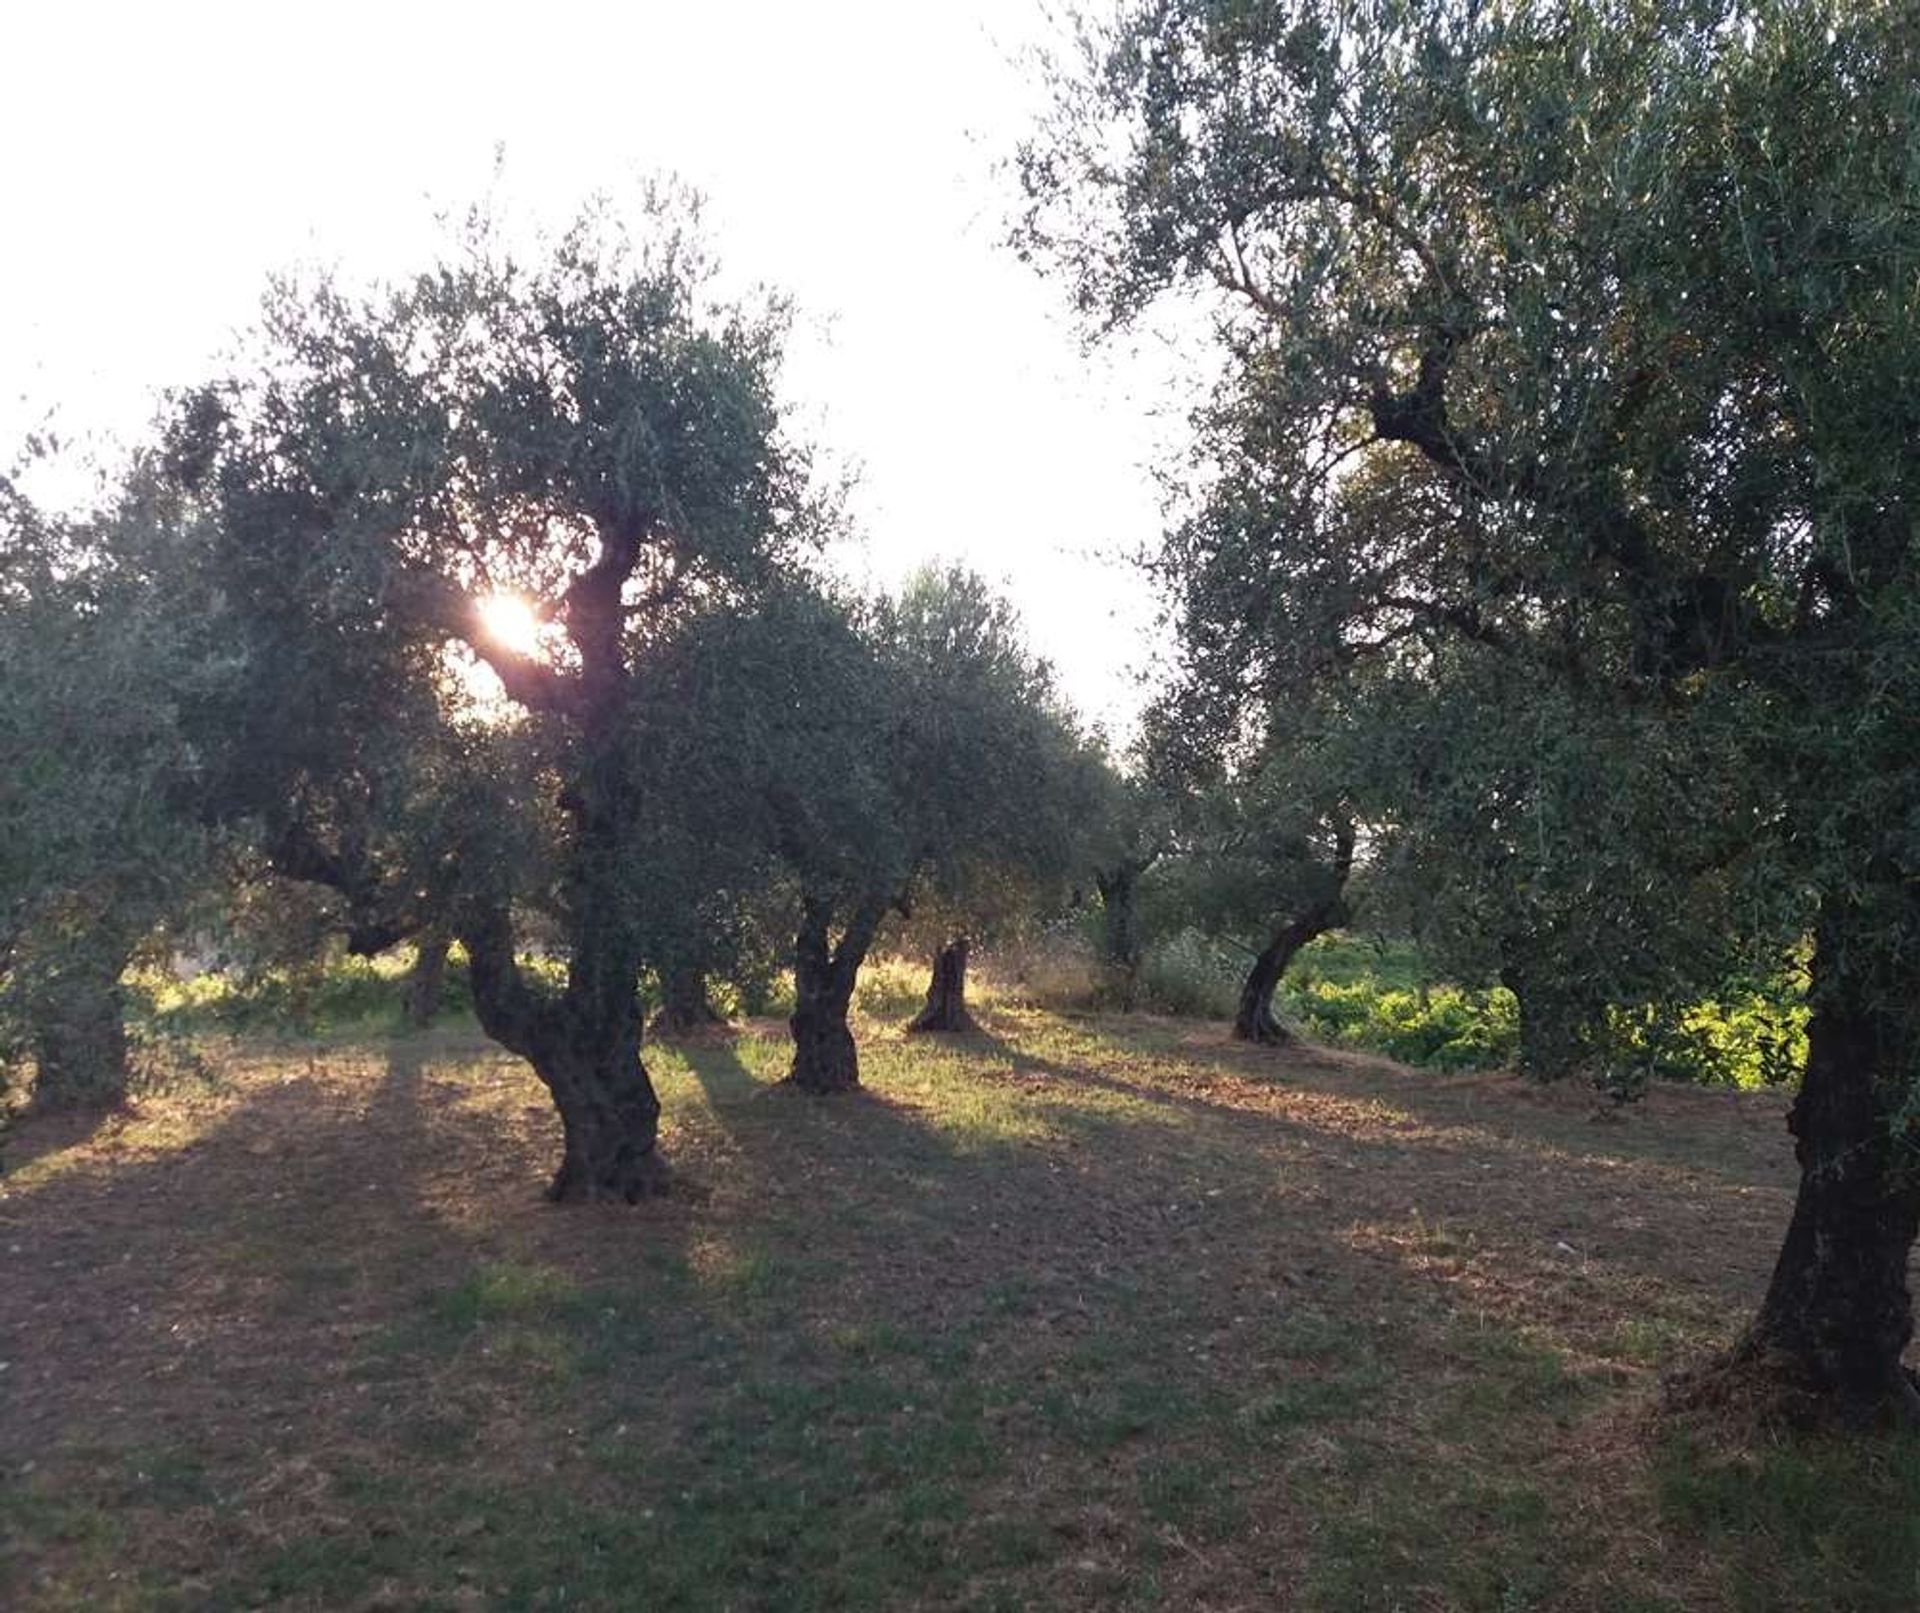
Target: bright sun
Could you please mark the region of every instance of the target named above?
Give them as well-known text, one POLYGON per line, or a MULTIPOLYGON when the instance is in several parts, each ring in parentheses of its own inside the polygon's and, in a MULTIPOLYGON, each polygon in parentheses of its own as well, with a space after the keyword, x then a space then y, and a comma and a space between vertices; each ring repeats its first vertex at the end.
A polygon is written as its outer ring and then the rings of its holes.
POLYGON ((504 649, 523 657, 538 657, 542 652, 540 641, 540 620, 527 600, 517 595, 503 593, 488 597, 479 607, 482 624, 487 635, 504 649))

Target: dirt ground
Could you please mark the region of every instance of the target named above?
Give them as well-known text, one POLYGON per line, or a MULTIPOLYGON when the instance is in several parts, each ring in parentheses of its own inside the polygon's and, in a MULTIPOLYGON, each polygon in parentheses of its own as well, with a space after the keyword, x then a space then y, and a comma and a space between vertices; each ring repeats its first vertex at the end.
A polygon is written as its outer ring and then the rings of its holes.
POLYGON ((13 1607, 658 1607, 1679 1608, 1802 1604, 1752 1601, 1726 1538, 1674 1519, 1651 1415, 1662 1373, 1730 1341, 1762 1289, 1792 1201, 1782 1095, 1662 1088, 1623 1117, 1578 1090, 1413 1072, 1358 1054, 1242 1048, 1182 1021, 1075 1021, 1001 1010, 983 1034, 937 1045, 868 1027, 864 1094, 820 1102, 777 1085, 783 1049, 769 1026, 650 1056, 667 1104, 676 1196, 638 1209, 553 1209, 539 1199, 558 1131, 531 1075, 468 1032, 367 1044, 210 1046, 213 1081, 142 1099, 95 1128, 51 1118, 15 1128, 0 1181, 0 1587, 13 1607))

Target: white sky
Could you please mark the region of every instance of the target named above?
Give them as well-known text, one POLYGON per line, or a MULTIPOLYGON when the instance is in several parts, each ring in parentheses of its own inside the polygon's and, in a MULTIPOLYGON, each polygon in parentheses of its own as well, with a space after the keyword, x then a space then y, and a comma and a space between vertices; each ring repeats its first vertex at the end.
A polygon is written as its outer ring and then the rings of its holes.
POLYGON ((1022 51, 1052 34, 1038 0, 835 0, 831 3, 450 5, 438 3, 0 3, 6 43, 0 121, 0 456, 51 407, 64 431, 138 429, 157 387, 194 378, 252 313, 269 270, 301 260, 334 263, 351 275, 406 273, 434 250, 436 210, 460 211, 489 191, 497 144, 506 150, 502 195, 509 217, 562 219, 594 190, 631 194, 635 176, 671 170, 706 193, 714 238, 730 270, 792 293, 803 319, 788 379, 804 428, 862 474, 856 509, 870 543, 861 567, 885 584, 926 558, 958 557, 1007 587, 1081 710, 1124 726, 1139 702, 1129 671, 1146 660, 1154 602, 1122 557, 1158 532, 1158 497, 1146 469, 1179 439, 1178 365, 1161 350, 1084 357, 1065 314, 1064 287, 1040 280, 1000 245, 1016 198, 1005 164, 1041 100, 1022 51))

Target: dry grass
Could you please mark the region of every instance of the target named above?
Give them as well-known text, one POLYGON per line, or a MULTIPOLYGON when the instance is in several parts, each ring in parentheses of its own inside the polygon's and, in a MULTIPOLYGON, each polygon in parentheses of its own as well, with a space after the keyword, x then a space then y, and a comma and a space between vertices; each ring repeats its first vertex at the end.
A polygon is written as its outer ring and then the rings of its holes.
POLYGON ((1660 1433, 1649 1416, 1662 1370, 1727 1342, 1764 1282, 1791 1189, 1779 1097, 1662 1089, 1629 1118, 1600 1124, 1581 1093, 1531 1090, 1505 1077, 1425 1077, 1361 1055, 1244 1050, 1181 1021, 1065 1020, 1000 1004, 983 1035, 937 1045, 868 1026, 865 1095, 819 1103, 777 1085, 786 1049, 762 1032, 650 1054, 671 1114, 666 1144, 691 1192, 635 1211, 550 1210, 536 1194, 556 1147, 554 1120, 528 1074, 467 1034, 299 1051, 214 1048, 217 1086, 149 1101, 90 1135, 36 1124, 13 1138, 0 1209, 0 1512, 12 1605, 30 1608, 1527 1608, 1910 1607, 1920 1549, 1909 1520, 1920 1482, 1909 1446, 1704 1450, 1660 1433), (1827 1518, 1819 1496, 1844 1481, 1852 1509, 1827 1518))

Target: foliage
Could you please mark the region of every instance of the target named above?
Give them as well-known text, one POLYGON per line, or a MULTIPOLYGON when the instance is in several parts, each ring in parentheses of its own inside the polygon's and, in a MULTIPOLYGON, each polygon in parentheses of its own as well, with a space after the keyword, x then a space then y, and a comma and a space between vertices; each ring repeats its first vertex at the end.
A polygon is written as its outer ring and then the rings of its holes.
POLYGON ((327 280, 277 285, 245 365, 178 401, 164 450, 170 476, 208 511, 217 539, 208 570, 227 628, 253 669, 242 702, 214 714, 227 813, 256 823, 276 871, 329 886, 343 898, 352 951, 374 953, 431 924, 455 931, 468 947, 474 1001, 486 1030, 536 1066, 568 1117, 556 1197, 636 1198, 665 1184, 654 1148, 659 1111, 639 1058, 641 969, 678 939, 650 918, 655 890, 669 904, 691 900, 673 860, 686 847, 651 805, 648 749, 661 729, 651 703, 674 681, 665 673, 699 621, 728 613, 804 563, 837 516, 783 425, 776 384, 787 315, 778 302, 719 299, 685 198, 656 194, 633 234, 599 210, 524 262, 477 216, 444 262, 400 284, 352 294, 327 280), (523 939, 564 961, 559 990, 518 968, 523 939))
POLYGON ((1025 249, 1062 273, 1095 329, 1130 322, 1167 294, 1188 295, 1213 317, 1226 365, 1197 427, 1188 495, 1159 562, 1181 636, 1183 682, 1222 732, 1365 664, 1385 668, 1462 748, 1438 747, 1456 773, 1435 783, 1417 746, 1379 820, 1401 833, 1417 896, 1459 891, 1475 906, 1444 927, 1489 940, 1520 998, 1526 1061, 1547 1072, 1584 1062, 1632 1082, 1607 1045, 1621 1022, 1658 1026, 1723 976, 1775 974, 1798 939, 1812 932, 1810 1064, 1852 1095, 1800 1108, 1809 1184, 1859 1170, 1875 1203, 1904 1181, 1920 1043, 1910 972, 1920 944, 1916 749, 1903 741, 1920 706, 1920 549, 1913 540, 1920 428, 1915 36, 1906 6, 1782 0, 1583 6, 1152 0, 1086 29, 1050 121, 1022 153, 1025 249))
POLYGON ((207 869, 207 842, 196 810, 202 759, 182 721, 181 706, 230 678, 231 662, 213 649, 205 623, 183 608, 152 487, 136 482, 90 516, 60 519, 36 509, 0 478, 0 1070, 31 1052, 38 1066, 38 1096, 45 1102, 85 1102, 116 1097, 128 1078, 116 982, 144 935, 185 900, 207 869))

